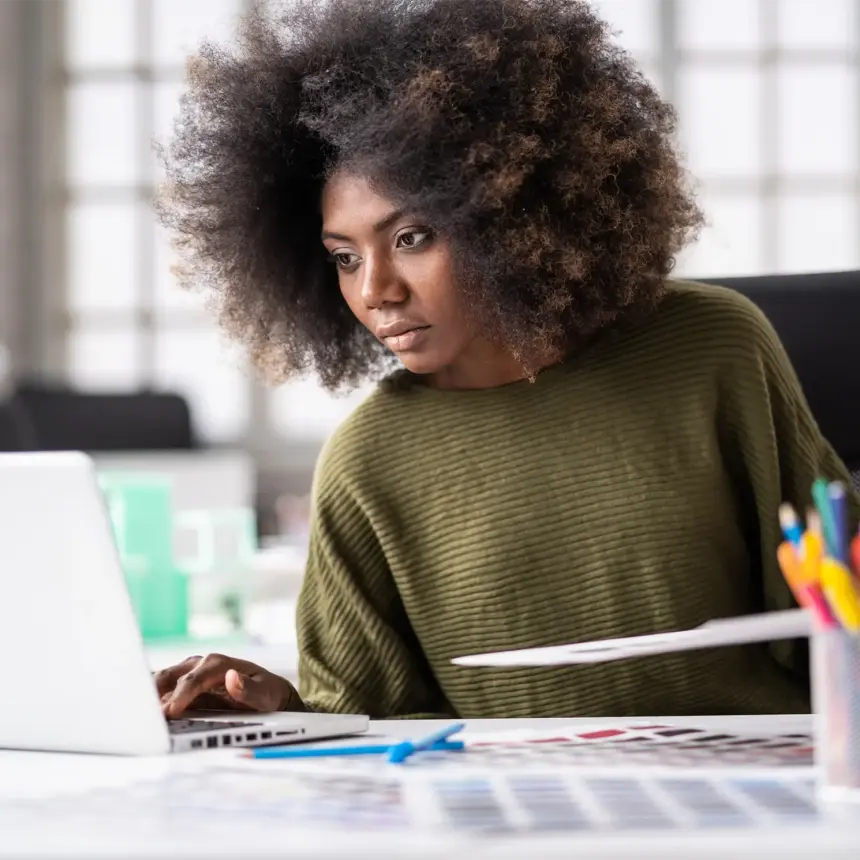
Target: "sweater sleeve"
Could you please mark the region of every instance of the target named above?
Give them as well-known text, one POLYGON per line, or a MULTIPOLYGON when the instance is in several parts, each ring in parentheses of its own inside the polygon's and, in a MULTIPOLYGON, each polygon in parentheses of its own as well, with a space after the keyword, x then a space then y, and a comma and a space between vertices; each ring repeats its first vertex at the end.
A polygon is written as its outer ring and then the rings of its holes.
MULTIPOLYGON (((782 536, 778 520, 778 506, 784 501, 792 504, 802 517, 811 503, 811 488, 816 477, 843 481, 848 486, 852 525, 856 524, 860 509, 860 501, 853 490, 848 470, 819 430, 788 356, 771 325, 757 308, 750 304, 741 309, 734 362, 723 378, 721 428, 725 438, 729 466, 732 471, 754 569, 758 560, 761 580, 755 584, 765 610, 792 609, 796 604, 778 566, 776 552, 782 536)), ((808 674, 807 650, 805 641, 774 642, 770 648, 777 661, 790 671, 804 676, 808 674)))
POLYGON ((340 472, 337 457, 322 457, 315 477, 309 555, 297 612, 300 694, 309 709, 320 712, 366 714, 375 718, 446 718, 454 714, 441 691, 413 631, 378 538, 348 481, 340 472))

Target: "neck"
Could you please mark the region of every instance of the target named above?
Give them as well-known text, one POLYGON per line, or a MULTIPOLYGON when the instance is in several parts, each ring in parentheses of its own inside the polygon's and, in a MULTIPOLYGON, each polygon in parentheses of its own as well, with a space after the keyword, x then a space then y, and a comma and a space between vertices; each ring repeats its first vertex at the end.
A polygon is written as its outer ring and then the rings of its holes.
POLYGON ((520 362, 505 350, 482 341, 475 341, 467 354, 463 354, 458 361, 426 377, 427 384, 433 388, 455 390, 470 390, 494 388, 520 381, 534 375, 541 370, 559 362, 559 355, 547 360, 537 369, 527 371, 520 362))

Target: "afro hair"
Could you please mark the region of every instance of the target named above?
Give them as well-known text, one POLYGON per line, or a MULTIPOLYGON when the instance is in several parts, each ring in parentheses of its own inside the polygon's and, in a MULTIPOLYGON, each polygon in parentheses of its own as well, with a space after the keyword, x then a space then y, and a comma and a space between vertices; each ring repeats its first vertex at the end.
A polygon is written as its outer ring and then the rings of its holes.
POLYGON ((677 253, 697 231, 702 220, 674 146, 675 115, 586 3, 573 0, 292 0, 279 11, 247 15, 232 47, 205 44, 189 61, 187 86, 171 141, 161 150, 167 176, 156 206, 181 255, 180 282, 211 294, 226 332, 247 346, 256 365, 274 382, 312 370, 328 389, 353 386, 392 367, 390 353, 353 317, 340 293, 336 273, 321 242, 320 197, 326 178, 340 168, 367 177, 400 207, 420 215, 450 245, 459 287, 490 337, 510 350, 527 370, 540 367, 549 349, 569 354, 632 310, 651 308, 660 298, 677 253))

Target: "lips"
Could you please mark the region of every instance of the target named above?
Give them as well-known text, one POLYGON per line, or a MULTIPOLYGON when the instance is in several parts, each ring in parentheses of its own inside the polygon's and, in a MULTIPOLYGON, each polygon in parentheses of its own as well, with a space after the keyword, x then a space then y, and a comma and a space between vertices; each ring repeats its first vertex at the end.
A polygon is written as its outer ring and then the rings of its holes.
POLYGON ((430 326, 414 321, 399 321, 380 326, 377 330, 377 337, 385 343, 395 353, 405 352, 420 347, 425 338, 430 326))
POLYGON ((382 340, 401 336, 411 332, 428 328, 423 322, 410 320, 396 320, 380 325, 376 330, 377 337, 382 340))

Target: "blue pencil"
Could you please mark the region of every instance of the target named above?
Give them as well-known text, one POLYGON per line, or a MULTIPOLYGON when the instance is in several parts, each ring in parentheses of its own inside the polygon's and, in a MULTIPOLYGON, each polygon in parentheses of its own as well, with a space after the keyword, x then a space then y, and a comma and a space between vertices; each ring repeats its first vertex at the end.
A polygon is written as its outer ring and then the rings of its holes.
MULTIPOLYGON (((282 746, 251 748, 243 751, 243 756, 248 758, 263 759, 284 759, 370 755, 381 755, 390 754, 399 744, 377 745, 313 748, 298 748, 293 746, 287 747, 282 746)), ((465 743, 458 741, 441 741, 428 748, 428 751, 462 751, 465 747, 465 743)))
POLYGON ((828 494, 831 507, 833 523, 833 553, 835 558, 846 566, 850 566, 849 557, 849 526, 846 488, 840 481, 831 482, 828 488, 828 494))

